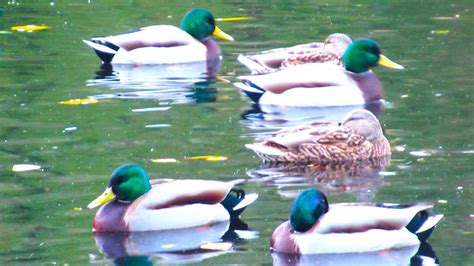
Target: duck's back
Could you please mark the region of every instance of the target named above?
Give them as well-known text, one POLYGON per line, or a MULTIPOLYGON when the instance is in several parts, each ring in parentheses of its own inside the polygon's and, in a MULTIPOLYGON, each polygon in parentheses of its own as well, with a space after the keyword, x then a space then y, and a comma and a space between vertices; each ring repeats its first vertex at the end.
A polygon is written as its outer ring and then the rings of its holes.
POLYGON ((215 181, 197 180, 176 180, 167 183, 159 184, 144 196, 133 202, 127 210, 124 220, 130 231, 143 231, 162 230, 193 227, 208 224, 229 220, 229 213, 220 203, 226 196, 234 185, 231 183, 215 181))
POLYGON ((100 38, 118 46, 122 49, 129 51, 139 48, 148 47, 168 47, 192 44, 198 42, 191 35, 179 28, 171 25, 158 25, 152 26, 145 27, 133 32, 100 38))

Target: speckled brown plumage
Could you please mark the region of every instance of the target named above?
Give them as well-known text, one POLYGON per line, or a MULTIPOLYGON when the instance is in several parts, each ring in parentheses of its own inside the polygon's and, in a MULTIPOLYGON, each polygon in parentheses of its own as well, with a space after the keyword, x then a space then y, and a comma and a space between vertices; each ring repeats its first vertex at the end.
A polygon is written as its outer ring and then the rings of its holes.
POLYGON ((267 162, 316 163, 322 164, 337 163, 362 160, 390 155, 390 146, 387 140, 383 135, 380 124, 375 116, 367 110, 362 109, 351 112, 341 124, 325 122, 317 122, 300 126, 277 132, 269 138, 259 143, 246 145, 248 148, 254 150, 258 156, 267 162))
POLYGON ((341 58, 345 50, 352 41, 347 35, 339 33, 335 33, 328 36, 324 42, 325 43, 316 42, 298 45, 290 47, 280 48, 274 49, 253 54, 239 55, 238 61, 247 66, 252 72, 252 74, 266 74, 284 69, 293 66, 311 63, 328 63, 343 66, 341 58))
POLYGON ((316 51, 318 52, 307 54, 300 54, 291 56, 282 61, 281 69, 282 68, 286 68, 292 66, 311 63, 326 63, 335 64, 343 67, 343 63, 340 57, 336 55, 331 53, 327 53, 323 51, 316 51))

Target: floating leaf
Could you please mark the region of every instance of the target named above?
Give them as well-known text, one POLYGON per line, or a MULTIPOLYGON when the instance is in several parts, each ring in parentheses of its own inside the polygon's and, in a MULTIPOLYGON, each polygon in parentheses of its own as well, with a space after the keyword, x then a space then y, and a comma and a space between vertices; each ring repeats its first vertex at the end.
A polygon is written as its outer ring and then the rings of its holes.
POLYGON ((438 200, 438 203, 445 204, 449 203, 448 202, 447 200, 438 200))
POLYGON ((12 25, 11 30, 21 32, 30 32, 44 30, 48 29, 50 27, 43 25, 20 25, 16 26, 13 26, 12 25))
POLYGON ((172 158, 162 158, 158 159, 151 159, 152 162, 157 163, 177 163, 178 161, 176 159, 172 158))
POLYGON ((446 16, 432 17, 432 19, 437 20, 455 20, 460 18, 460 15, 458 14, 455 15, 450 17, 446 16))
POLYGON ((82 208, 80 207, 74 207, 73 210, 76 211, 82 211, 82 208))
POLYGON ((145 128, 162 128, 171 127, 171 125, 169 124, 151 124, 149 125, 145 125, 145 128))
POLYGON ((17 172, 23 172, 27 171, 40 170, 41 168, 42 167, 38 165, 22 164, 16 164, 12 167, 12 171, 17 172))
POLYGON ((218 243, 209 243, 201 245, 200 248, 205 250, 218 251, 226 251, 231 249, 232 247, 232 243, 224 242, 220 242, 218 243))
POLYGON ((87 98, 83 99, 73 99, 65 101, 58 102, 61 104, 68 105, 83 105, 96 103, 99 101, 96 99, 92 99, 87 98))
POLYGON ((256 18, 248 16, 244 16, 242 17, 232 17, 220 18, 216 18, 216 21, 223 21, 221 22, 230 21, 239 21, 252 20, 256 18))
POLYGON ((224 156, 210 155, 201 155, 203 156, 198 156, 188 157, 185 159, 192 160, 199 160, 216 161, 223 161, 228 159, 228 158, 224 156))
POLYGON ((436 34, 441 35, 448 34, 449 32, 449 30, 433 30, 432 29, 431 34, 436 34))

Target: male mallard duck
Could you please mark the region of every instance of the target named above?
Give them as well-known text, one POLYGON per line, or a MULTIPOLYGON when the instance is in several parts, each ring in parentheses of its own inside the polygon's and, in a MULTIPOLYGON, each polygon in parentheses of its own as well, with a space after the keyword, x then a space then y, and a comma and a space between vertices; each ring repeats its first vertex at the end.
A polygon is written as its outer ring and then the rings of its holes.
POLYGON ((318 121, 278 131, 273 134, 268 138, 258 143, 252 144, 247 144, 246 147, 253 150, 260 157, 265 161, 272 162, 313 163, 325 164, 356 161, 391 155, 390 144, 383 134, 381 126, 376 117, 370 112, 364 109, 359 109, 353 111, 348 114, 341 124, 333 122, 318 121))
POLYGON ((93 224, 93 230, 97 232, 126 231, 151 231, 186 228, 217 223, 222 221, 226 221, 233 217, 237 217, 243 210, 257 198, 257 194, 246 195, 242 190, 234 190, 238 196, 230 194, 234 185, 243 181, 240 180, 226 182, 199 180, 149 180, 144 169, 137 165, 127 164, 117 168, 112 174, 108 185, 103 194, 89 204, 88 209, 103 205, 96 214, 93 224))
POLYGON ((238 60, 241 63, 251 70, 252 74, 262 74, 277 71, 292 66, 310 63, 332 63, 342 66, 342 61, 341 59, 345 50, 352 41, 346 34, 339 33, 335 33, 328 36, 324 42, 325 43, 315 42, 306 44, 302 44, 290 47, 280 48, 260 52, 253 54, 239 55, 238 60))
POLYGON ((336 64, 318 63, 312 63, 289 67, 279 71, 261 75, 242 76, 238 77, 244 82, 234 84, 241 89, 254 101, 261 104, 308 107, 313 106, 336 106, 361 105, 371 101, 383 99, 382 85, 374 73, 368 69, 379 64, 388 68, 403 69, 401 65, 394 63, 381 53, 379 45, 371 39, 359 39, 353 41, 346 49, 342 58, 344 69, 336 64))
POLYGON ((212 35, 221 39, 230 41, 234 40, 231 36, 225 33, 216 26, 214 17, 208 10, 197 8, 189 11, 183 18, 181 24, 181 29, 170 25, 160 25, 145 27, 137 31, 114 36, 92 38, 90 41, 84 40, 86 44, 93 48, 96 53, 104 63, 121 64, 135 64, 139 65, 148 64, 174 64, 218 60, 220 59, 221 53, 220 49, 216 42, 209 37, 212 35))
POLYGON ((389 204, 345 203, 328 205, 327 199, 323 193, 314 189, 310 189, 301 193, 294 202, 291 208, 290 220, 283 223, 276 228, 271 237, 271 248, 277 252, 297 254, 350 253, 361 252, 367 252, 419 245, 428 238, 435 226, 444 215, 438 214, 433 214, 428 211, 434 205, 426 203, 420 203, 411 205, 389 204))

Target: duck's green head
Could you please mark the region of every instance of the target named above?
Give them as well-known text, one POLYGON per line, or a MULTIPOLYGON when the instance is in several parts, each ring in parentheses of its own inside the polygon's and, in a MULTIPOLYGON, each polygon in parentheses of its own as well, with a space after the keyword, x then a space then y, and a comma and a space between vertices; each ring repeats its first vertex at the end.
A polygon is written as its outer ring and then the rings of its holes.
POLYGON ((208 38, 212 35, 223 40, 232 41, 234 40, 233 37, 220 30, 216 25, 214 16, 207 10, 199 8, 195 8, 187 12, 183 18, 181 22, 181 29, 185 31, 198 40, 202 41, 208 38))
POLYGON ((290 219, 290 224, 293 230, 299 232, 305 232, 309 230, 317 221, 321 216, 327 212, 329 207, 327 199, 325 195, 321 192, 315 189, 309 189, 302 192, 297 198, 294 202, 291 208, 290 219))
POLYGON ((404 67, 392 61, 383 55, 381 52, 380 46, 373 40, 369 39, 357 39, 352 42, 347 48, 343 55, 342 60, 345 66, 346 70, 356 73, 361 73, 367 71, 372 67, 379 65, 384 66, 390 68, 399 69, 403 69, 404 67))
POLYGON ((150 183, 145 170, 140 166, 132 164, 126 164, 117 168, 112 174, 108 185, 104 193, 89 204, 87 208, 94 208, 102 205, 114 199, 128 202, 133 201, 149 191, 151 187, 150 183))

